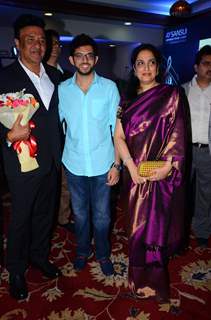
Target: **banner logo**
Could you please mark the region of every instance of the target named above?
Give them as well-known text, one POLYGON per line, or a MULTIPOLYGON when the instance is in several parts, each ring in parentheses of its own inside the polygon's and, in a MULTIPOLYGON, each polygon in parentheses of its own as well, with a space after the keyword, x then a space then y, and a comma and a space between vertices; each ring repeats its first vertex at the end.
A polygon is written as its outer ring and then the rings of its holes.
POLYGON ((182 28, 170 31, 167 31, 165 35, 165 42, 170 44, 175 43, 185 42, 187 40, 188 30, 186 27, 184 28, 182 28))

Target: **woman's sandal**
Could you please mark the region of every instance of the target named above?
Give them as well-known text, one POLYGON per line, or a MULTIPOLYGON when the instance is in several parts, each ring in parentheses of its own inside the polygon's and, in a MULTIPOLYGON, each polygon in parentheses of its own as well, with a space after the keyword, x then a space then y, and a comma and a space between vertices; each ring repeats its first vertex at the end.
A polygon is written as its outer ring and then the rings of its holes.
POLYGON ((142 297, 142 299, 145 299, 149 298, 157 296, 156 295, 156 291, 152 289, 149 287, 143 287, 145 288, 139 289, 137 290, 137 294, 141 296, 139 297, 142 297))
POLYGON ((145 287, 141 289, 135 290, 134 286, 132 286, 130 287, 135 297, 139 299, 149 299, 156 298, 156 291, 152 289, 149 287, 145 287))

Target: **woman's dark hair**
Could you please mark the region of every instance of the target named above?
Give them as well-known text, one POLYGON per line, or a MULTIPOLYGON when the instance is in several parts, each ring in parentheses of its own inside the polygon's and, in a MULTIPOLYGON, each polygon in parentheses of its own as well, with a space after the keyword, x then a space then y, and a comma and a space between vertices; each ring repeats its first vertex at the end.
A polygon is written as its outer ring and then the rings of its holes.
POLYGON ((20 15, 16 20, 13 25, 14 31, 14 37, 17 39, 21 38, 20 37, 20 30, 24 28, 24 27, 31 26, 36 26, 42 28, 44 31, 45 25, 45 23, 43 19, 37 16, 30 14, 22 14, 24 15, 20 15))
POLYGON ((94 55, 97 56, 98 54, 98 49, 97 44, 94 39, 93 39, 89 36, 85 34, 80 34, 73 39, 70 44, 70 56, 73 56, 75 52, 76 49, 82 46, 85 46, 90 45, 93 49, 94 55))
POLYGON ((203 56, 210 55, 211 55, 211 47, 210 45, 206 45, 202 47, 197 53, 195 59, 195 64, 198 65, 199 65, 203 57, 203 56))
POLYGON ((43 58, 43 62, 47 63, 47 62, 49 59, 51 55, 53 44, 53 38, 56 38, 59 42, 59 34, 56 30, 52 29, 49 29, 45 31, 46 43, 46 50, 45 54, 43 58))
POLYGON ((125 92, 125 96, 126 100, 130 100, 136 97, 137 95, 137 90, 139 86, 139 79, 135 76, 133 68, 137 59, 138 54, 143 50, 147 50, 151 52, 155 58, 158 68, 159 72, 157 76, 156 77, 156 81, 161 83, 162 79, 162 73, 161 68, 162 60, 162 56, 160 52, 156 47, 151 44, 142 44, 140 45, 134 49, 131 55, 131 62, 132 68, 129 75, 129 79, 126 88, 125 92))

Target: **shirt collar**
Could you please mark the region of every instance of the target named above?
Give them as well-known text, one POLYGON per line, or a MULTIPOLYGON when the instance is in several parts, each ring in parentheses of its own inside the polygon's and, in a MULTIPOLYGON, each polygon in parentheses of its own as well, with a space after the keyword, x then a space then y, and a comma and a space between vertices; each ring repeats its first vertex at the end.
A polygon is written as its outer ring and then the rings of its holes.
MULTIPOLYGON (((27 73, 30 74, 37 76, 39 75, 36 74, 28 68, 21 62, 20 57, 18 60, 20 64, 27 73)), ((39 77, 41 78, 45 72, 45 69, 42 63, 40 63, 40 70, 39 77)))
MULTIPOLYGON (((197 77, 197 75, 195 75, 192 80, 190 84, 192 87, 196 87, 201 89, 202 90, 199 86, 196 79, 197 77)), ((204 89, 205 91, 206 89, 211 87, 211 83, 204 89)))
POLYGON ((61 64, 57 64, 57 70, 59 70, 63 75, 64 72, 61 66, 59 65, 61 64))
POLYGON ((195 75, 192 80, 191 82, 191 86, 195 87, 199 87, 197 82, 196 79, 197 75, 195 75))
MULTIPOLYGON (((94 71, 94 77, 92 83, 92 85, 96 83, 98 83, 100 78, 98 74, 94 71)), ((73 76, 71 81, 73 82, 71 83, 76 85, 76 71, 73 76)))

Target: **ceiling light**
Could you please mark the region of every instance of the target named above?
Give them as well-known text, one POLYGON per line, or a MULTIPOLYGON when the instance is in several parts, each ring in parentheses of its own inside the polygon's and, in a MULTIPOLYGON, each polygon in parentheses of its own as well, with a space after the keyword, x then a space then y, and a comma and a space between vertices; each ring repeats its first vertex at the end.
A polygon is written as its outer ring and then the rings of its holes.
POLYGON ((113 44, 109 44, 109 47, 115 47, 117 45, 113 44))
POLYGON ((170 15, 176 17, 188 17, 191 13, 191 6, 187 1, 183 0, 178 0, 180 1, 177 1, 171 6, 170 11, 170 15))
POLYGON ((52 16, 54 14, 50 12, 45 12, 44 15, 47 16, 52 16))
POLYGON ((130 22, 124 22, 124 25, 129 26, 133 24, 130 22))

